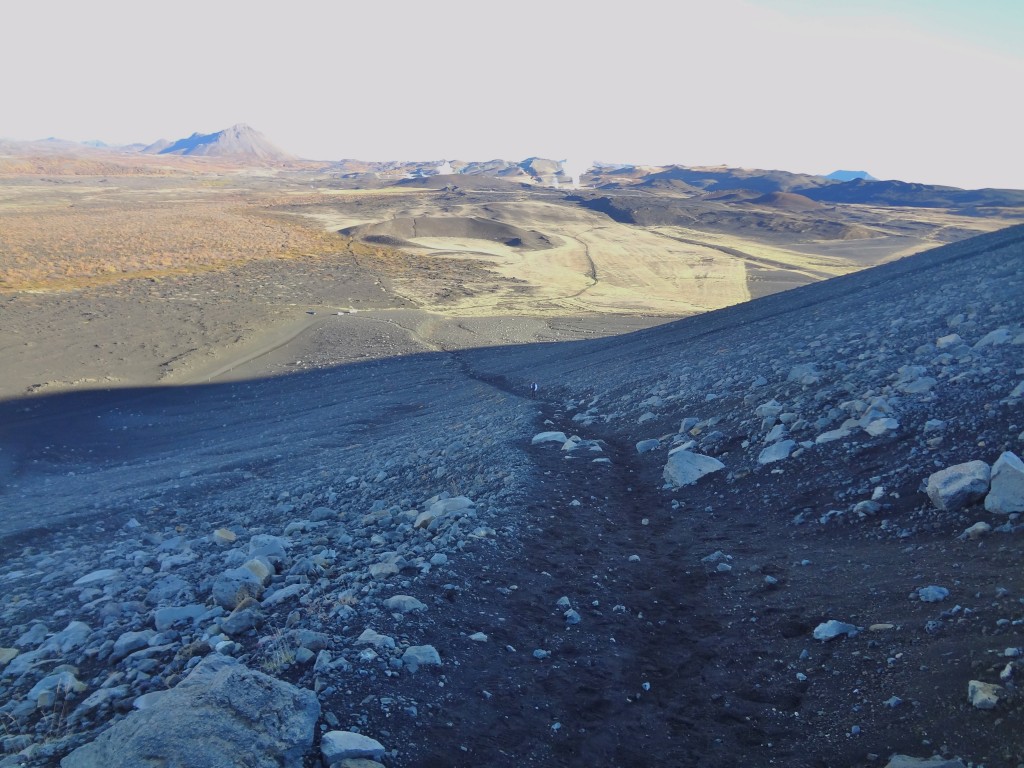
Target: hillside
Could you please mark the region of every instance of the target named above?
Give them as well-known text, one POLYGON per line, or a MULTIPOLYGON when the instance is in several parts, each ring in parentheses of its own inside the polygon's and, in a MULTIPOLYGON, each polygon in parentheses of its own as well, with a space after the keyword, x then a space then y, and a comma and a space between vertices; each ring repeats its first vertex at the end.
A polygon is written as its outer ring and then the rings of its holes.
MULTIPOLYGON (((450 766, 702 765, 905 766, 935 755, 934 765, 1012 768, 1024 752, 1024 708, 1015 685, 1020 668, 1024 485, 1007 453, 1022 450, 1020 353, 1024 337, 1024 227, 1013 227, 863 271, 634 333, 584 341, 496 346, 528 326, 527 318, 456 322, 400 306, 323 317, 307 333, 249 358, 264 373, 171 387, 90 390, 0 401, 0 504, 3 508, 0 705, 7 726, 5 765, 138 765, 149 755, 231 761, 241 750, 266 764, 314 767, 348 743, 387 768, 450 766)), ((283 284, 297 271, 282 269, 267 284, 283 284)))

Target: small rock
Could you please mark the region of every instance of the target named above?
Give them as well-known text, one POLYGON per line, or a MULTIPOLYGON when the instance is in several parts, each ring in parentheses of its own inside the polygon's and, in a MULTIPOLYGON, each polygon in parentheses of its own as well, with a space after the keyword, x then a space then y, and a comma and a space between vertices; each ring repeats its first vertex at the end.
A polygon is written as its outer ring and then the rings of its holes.
POLYGON ((991 532, 991 525, 983 521, 979 521, 974 524, 965 530, 959 537, 962 540, 975 540, 991 532))
POLYGON ((851 637, 858 633, 858 628, 854 625, 834 620, 830 620, 817 626, 813 631, 813 637, 818 640, 827 641, 844 634, 851 637))
POLYGON ((423 611, 427 610, 427 606, 416 598, 408 595, 396 595, 389 598, 384 601, 385 607, 390 611, 404 614, 416 611, 423 611))
POLYGON ((223 545, 232 543, 236 541, 237 535, 232 531, 226 528, 219 528, 214 531, 211 536, 214 542, 223 545))
POLYGON ((788 458, 796 446, 796 441, 788 439, 770 445, 762 450, 759 455, 757 461, 762 465, 779 461, 788 458))
POLYGON ((402 663, 409 668, 410 672, 415 673, 421 666, 440 666, 442 662, 438 652, 432 645, 424 645, 420 646, 411 646, 402 654, 402 663))
POLYGON ((925 602, 940 602, 946 599, 949 595, 949 589, 938 586, 928 586, 918 590, 917 595, 920 601, 925 602))
POLYGON ((384 758, 385 747, 377 741, 362 734, 346 731, 329 731, 321 737, 321 755, 325 768, 336 768, 345 760, 365 758, 378 761, 384 758))
POLYGON ((983 682, 975 680, 970 680, 968 686, 968 698, 973 707, 980 709, 992 709, 996 707, 1003 693, 1003 688, 998 685, 983 682))

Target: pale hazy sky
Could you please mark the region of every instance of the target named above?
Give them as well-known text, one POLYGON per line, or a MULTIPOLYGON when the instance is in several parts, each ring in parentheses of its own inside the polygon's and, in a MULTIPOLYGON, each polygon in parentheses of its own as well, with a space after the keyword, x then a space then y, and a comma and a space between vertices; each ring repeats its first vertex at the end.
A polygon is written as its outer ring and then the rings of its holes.
POLYGON ((3 4, 4 41, 0 51, 0 138, 30 139, 50 136, 115 143, 151 142, 248 123, 288 152, 313 159, 518 160, 533 156, 582 161, 758 167, 824 174, 837 169, 867 170, 877 177, 972 187, 1024 187, 1024 151, 1020 116, 1024 69, 1024 0, 356 0, 267 2, 220 0, 161 2, 106 0, 11 1, 3 4))

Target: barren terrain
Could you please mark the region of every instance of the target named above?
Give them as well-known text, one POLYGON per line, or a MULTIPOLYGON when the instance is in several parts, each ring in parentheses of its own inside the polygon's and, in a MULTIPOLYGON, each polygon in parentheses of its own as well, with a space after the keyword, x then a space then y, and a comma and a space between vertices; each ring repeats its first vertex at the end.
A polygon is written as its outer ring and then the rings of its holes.
MULTIPOLYGON (((845 205, 761 211, 666 191, 579 192, 502 184, 360 182, 302 168, 260 176, 220 170, 173 177, 0 178, 0 230, 5 286, 0 294, 0 670, 1 766, 93 765, 83 747, 108 733, 124 766, 140 760, 124 730, 153 710, 171 735, 180 713, 163 694, 183 687, 200 660, 234 659, 247 669, 316 694, 307 737, 288 757, 197 730, 186 743, 149 732, 163 758, 202 745, 268 765, 317 766, 328 731, 356 731, 384 745, 373 757, 390 768, 529 765, 878 766, 895 754, 1012 768, 1024 754, 1019 652, 1023 645, 1020 515, 989 511, 980 498, 939 510, 922 488, 937 469, 1021 451, 1022 235, 1019 227, 965 241, 1016 220, 1014 210, 987 217, 946 209, 845 205), (725 468, 686 486, 664 474, 678 449, 720 459, 725 468), (268 569, 258 587, 225 592, 240 565, 258 560, 268 569), (967 700, 970 681, 1000 685, 998 704, 985 710, 967 700), (813 635, 829 619, 849 627, 833 640, 813 635), (836 227, 870 236, 825 239, 836 227)), ((242 707, 200 718, 262 737, 273 733, 278 694, 267 693, 257 717, 242 707)))
POLYGON ((0 349, 7 363, 0 373, 0 395, 94 385, 127 386, 166 381, 196 381, 227 370, 341 311, 415 308, 427 314, 425 338, 433 347, 566 338, 551 328, 571 318, 623 318, 626 328, 700 313, 877 264, 1015 221, 1013 210, 981 217, 943 209, 846 206, 766 206, 700 200, 675 192, 621 191, 615 210, 642 212, 612 216, 577 193, 482 177, 435 177, 422 183, 343 179, 304 167, 255 172, 212 163, 200 174, 193 158, 175 158, 168 175, 89 176, 84 174, 0 176, 0 297, 4 310, 0 349), (495 316, 537 319, 529 335, 482 334, 495 316), (452 328, 454 318, 479 318, 471 336, 452 328), (835 225, 863 235, 846 240, 827 236, 835 225))

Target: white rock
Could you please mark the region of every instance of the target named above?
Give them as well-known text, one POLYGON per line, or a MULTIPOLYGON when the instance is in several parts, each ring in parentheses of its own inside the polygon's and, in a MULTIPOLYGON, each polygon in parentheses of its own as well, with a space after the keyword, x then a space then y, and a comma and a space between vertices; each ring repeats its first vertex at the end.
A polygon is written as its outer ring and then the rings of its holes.
POLYGON ((817 444, 821 444, 847 438, 853 433, 846 427, 828 431, 818 435, 814 442, 817 444))
POLYGON ((954 333, 938 338, 935 343, 937 349, 949 349, 947 348, 958 346, 963 343, 963 339, 959 335, 954 333))
POLYGON ((991 487, 984 504, 986 510, 992 512, 1000 514, 1009 514, 1015 512, 1024 512, 1024 462, 1012 452, 1006 450, 993 464, 991 472, 991 487))
POLYGON ((691 485, 705 475, 722 470, 726 467, 722 462, 712 457, 685 451, 677 451, 669 456, 668 461, 663 472, 664 479, 672 485, 677 486, 691 485))
POLYGON ((1012 334, 1008 328, 1002 327, 991 331, 974 344, 972 348, 977 349, 989 346, 995 346, 1007 343, 1012 339, 1012 334))
POLYGON ((975 540, 991 532, 991 525, 983 521, 979 521, 968 528, 958 537, 962 540, 975 540))
POLYGON ((657 439, 646 439, 636 443, 635 447, 638 454, 642 454, 657 449, 660 445, 660 441, 657 439))
POLYGON ((954 511, 983 498, 989 489, 990 477, 990 468, 984 461, 976 460, 949 467, 932 474, 928 479, 926 492, 934 505, 939 509, 954 511))
POLYGON ((928 602, 928 603, 944 601, 949 595, 949 590, 944 587, 931 585, 917 590, 918 599, 922 602, 928 602))
POLYGON ((370 645, 380 648, 395 648, 395 641, 392 637, 380 634, 371 628, 366 628, 355 641, 355 645, 370 645))
POLYGON ((531 440, 531 444, 535 445, 546 442, 557 442, 561 444, 565 443, 567 439, 564 432, 549 431, 536 434, 531 440))
POLYGON ((384 759, 385 747, 377 741, 362 734, 345 731, 329 731, 321 737, 321 755, 325 768, 334 768, 345 760, 354 760, 367 759, 377 761, 384 759))
POLYGON ((427 610, 427 606, 416 598, 408 595, 395 595, 385 600, 384 604, 389 611, 405 614, 410 612, 427 610))
POLYGON ((975 680, 970 680, 968 686, 968 697, 970 702, 975 708, 982 709, 993 709, 998 704, 1004 689, 999 685, 987 683, 975 680))
POLYGON ((782 460, 788 458, 797 443, 793 440, 785 440, 766 447, 760 453, 758 459, 758 463, 762 465, 782 460))
POLYGON ((402 661, 414 674, 421 666, 438 666, 442 664, 441 659, 436 649, 431 645, 423 645, 421 646, 411 646, 402 654, 402 661))
POLYGON ((777 400, 773 399, 756 407, 753 413, 759 418, 774 418, 778 416, 783 412, 784 408, 777 400))
POLYGON ((900 426, 897 420, 890 417, 873 420, 864 429, 870 436, 879 436, 888 431, 896 430, 900 426))
POLYGON ((820 383, 821 377, 813 363, 799 364, 791 369, 787 377, 787 381, 797 383, 806 386, 811 386, 820 383))
POLYGON ((817 626, 813 632, 813 637, 818 640, 827 641, 844 634, 851 637, 858 633, 858 628, 854 625, 834 620, 830 620, 817 626))

